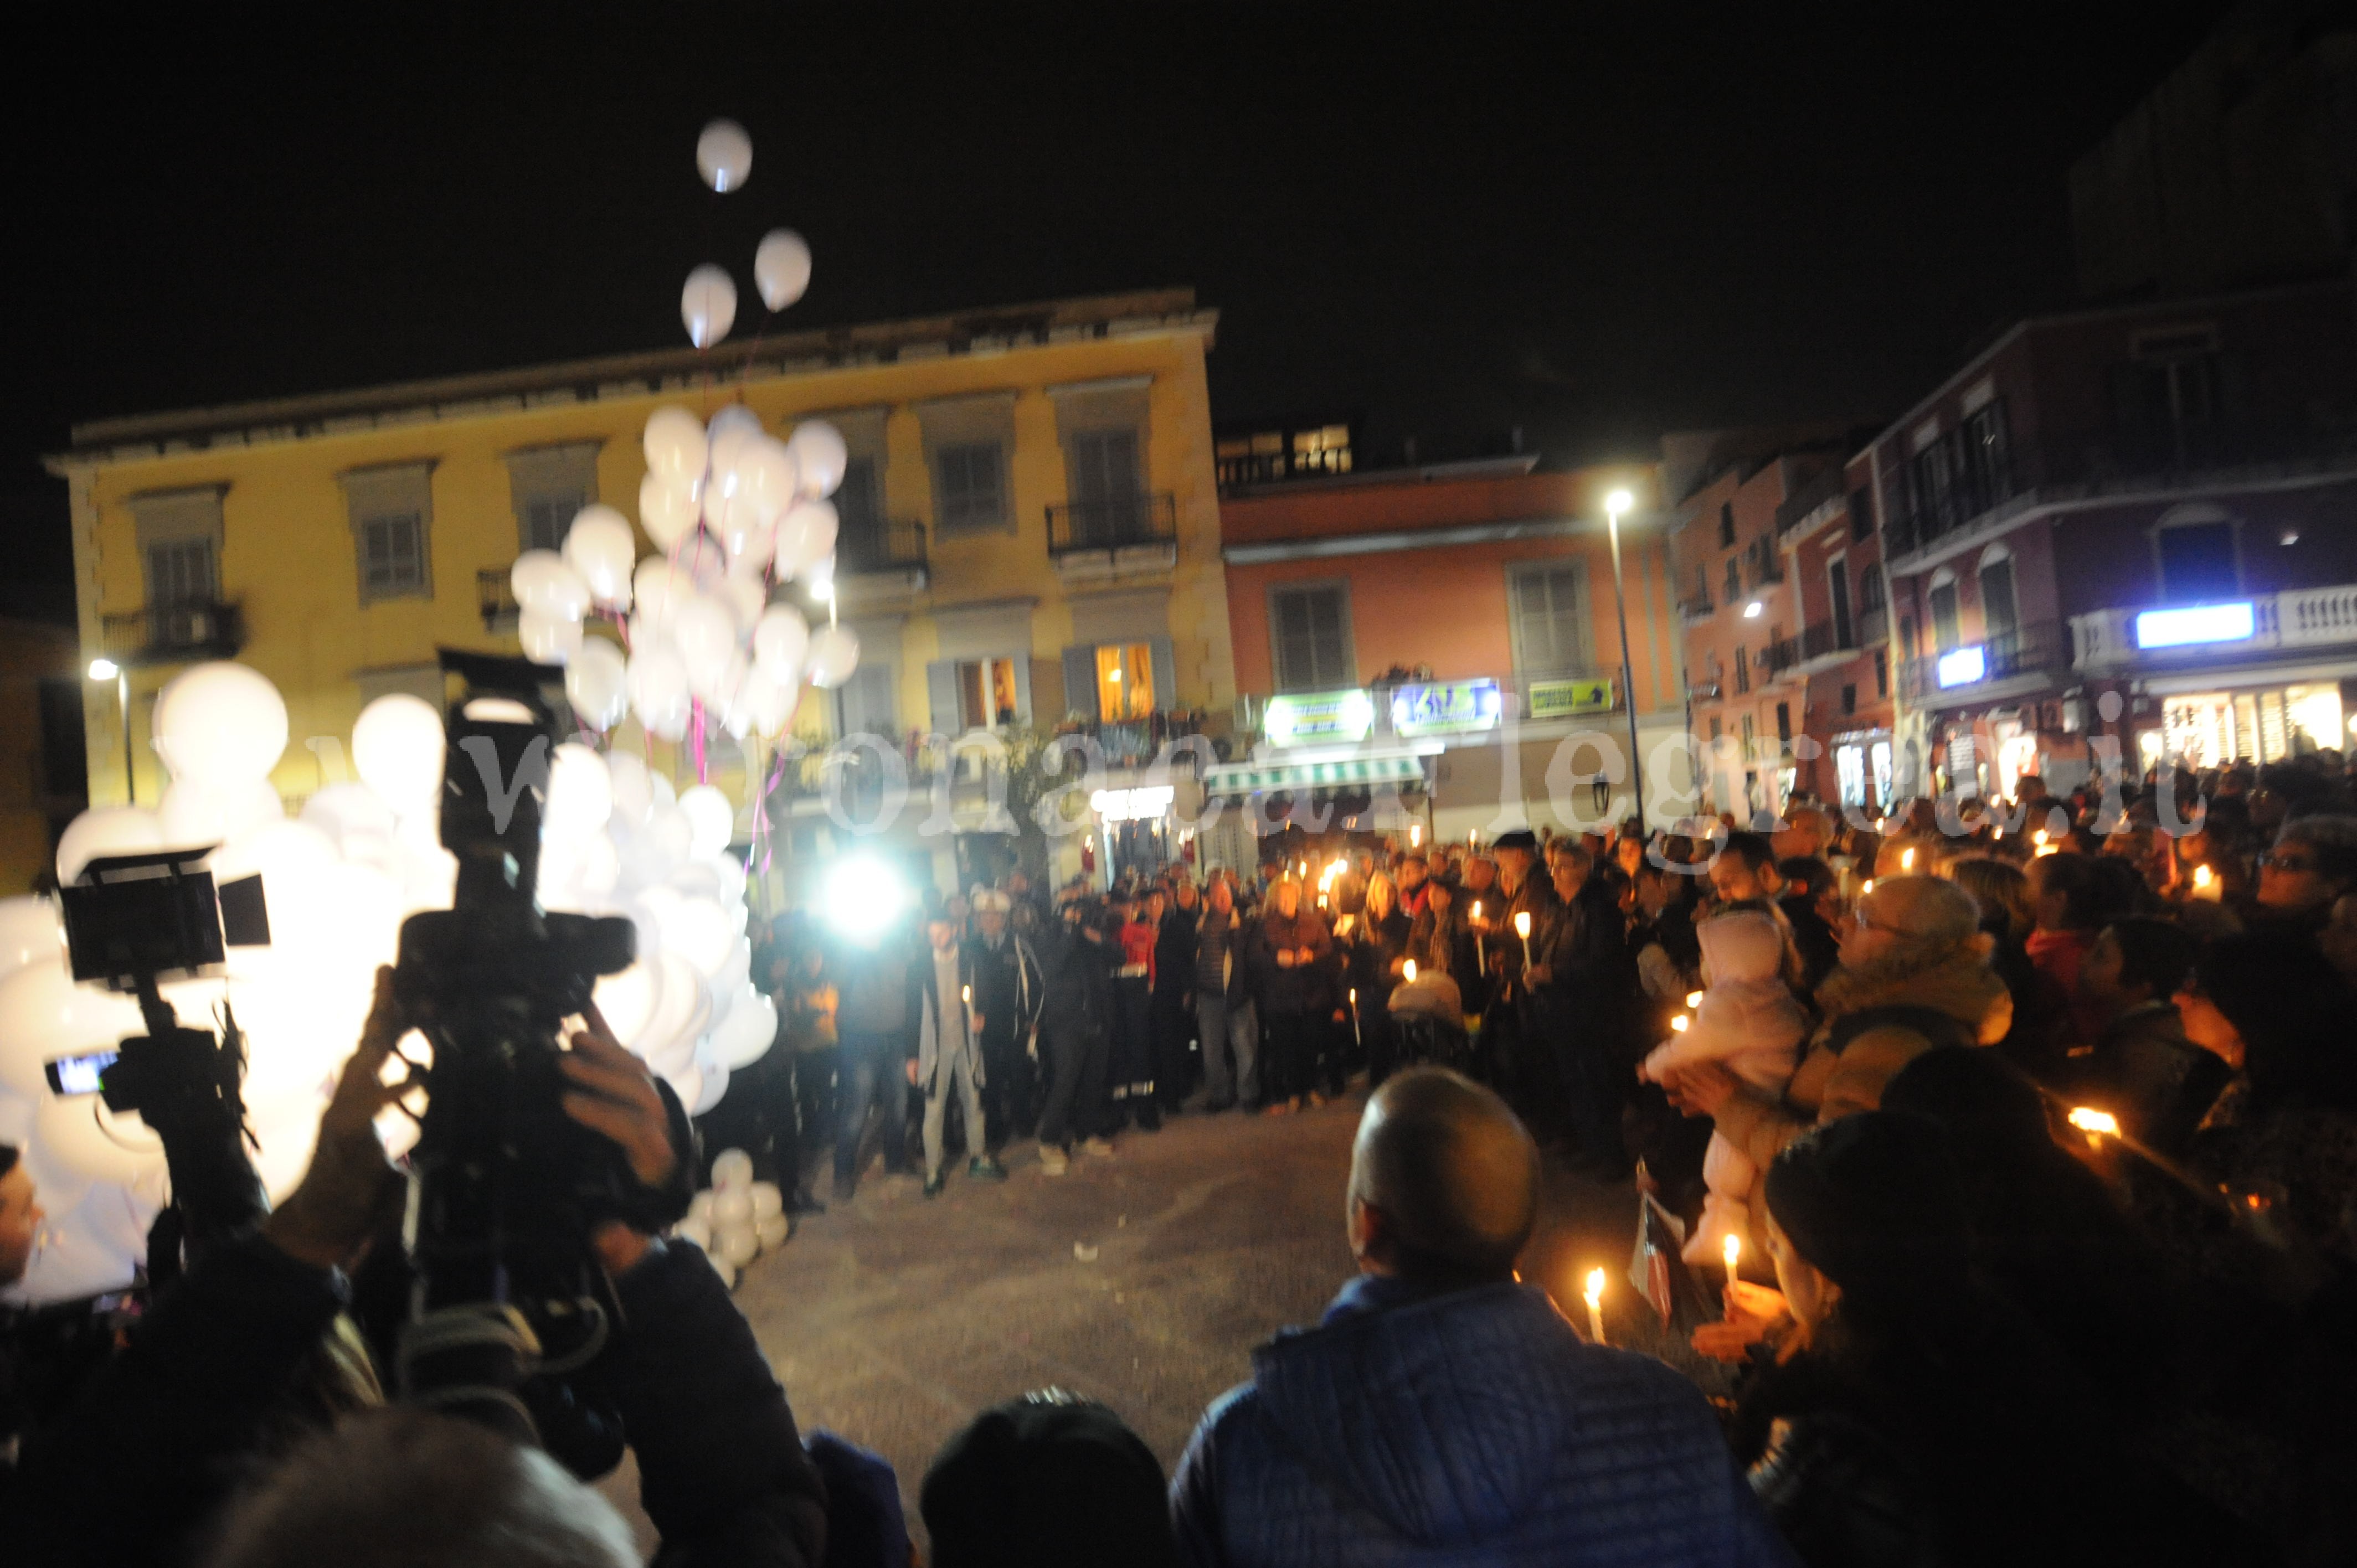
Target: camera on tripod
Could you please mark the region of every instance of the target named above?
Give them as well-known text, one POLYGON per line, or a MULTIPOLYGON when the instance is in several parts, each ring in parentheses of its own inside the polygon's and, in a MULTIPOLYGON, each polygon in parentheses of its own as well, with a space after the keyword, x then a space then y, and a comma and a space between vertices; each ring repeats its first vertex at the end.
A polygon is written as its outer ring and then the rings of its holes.
POLYGON ((395 989, 406 1016, 433 1047, 420 1136, 409 1157, 413 1178, 407 1242, 418 1283, 400 1358, 403 1392, 414 1402, 450 1407, 530 1437, 544 1402, 523 1385, 537 1373, 560 1372, 594 1356, 616 1311, 588 1238, 608 1219, 658 1233, 686 1212, 686 1157, 680 1178, 660 1192, 640 1183, 619 1145, 565 1115, 559 1036, 564 1022, 587 1011, 597 978, 626 969, 634 958, 635 928, 629 918, 542 911, 536 898, 543 812, 558 724, 540 684, 552 672, 527 660, 443 650, 442 670, 465 679, 468 691, 449 708, 439 836, 458 865, 452 908, 414 914, 403 923, 395 989))
POLYGON ((167 1278, 176 1268, 178 1240, 200 1243, 234 1230, 263 1213, 264 1196, 245 1150, 242 1094, 243 1040, 225 1003, 222 1036, 182 1026, 158 989, 162 976, 199 974, 223 962, 226 947, 268 945, 270 937, 263 880, 254 875, 218 886, 201 865, 215 846, 92 859, 59 897, 72 978, 135 995, 149 1034, 123 1040, 116 1050, 52 1061, 46 1066, 50 1088, 59 1094, 96 1091, 117 1114, 136 1112, 162 1140, 171 1179, 173 1221, 161 1233, 172 1245, 150 1245, 150 1277, 167 1278))

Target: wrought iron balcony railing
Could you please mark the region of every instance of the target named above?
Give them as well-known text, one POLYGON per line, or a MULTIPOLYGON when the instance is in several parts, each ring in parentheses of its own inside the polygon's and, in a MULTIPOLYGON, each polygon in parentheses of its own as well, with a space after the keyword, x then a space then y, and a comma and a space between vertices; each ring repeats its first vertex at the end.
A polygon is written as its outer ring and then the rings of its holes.
POLYGON ((211 599, 156 606, 102 617, 102 637, 111 655, 122 662, 147 665, 234 658, 246 641, 241 607, 211 599))
POLYGON ((1176 542, 1175 496, 1168 491, 1148 494, 1071 502, 1048 507, 1049 553, 1052 555, 1095 550, 1113 550, 1176 542))

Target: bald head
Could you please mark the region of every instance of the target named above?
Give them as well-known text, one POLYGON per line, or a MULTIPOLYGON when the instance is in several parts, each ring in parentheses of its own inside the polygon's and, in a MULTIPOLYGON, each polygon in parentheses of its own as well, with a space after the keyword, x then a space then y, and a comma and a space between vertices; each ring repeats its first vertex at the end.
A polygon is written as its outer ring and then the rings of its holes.
POLYGON ((1507 1279, 1535 1224, 1540 1156, 1525 1128, 1497 1095, 1457 1073, 1420 1068, 1393 1078, 1371 1098, 1354 1144, 1349 1208, 1352 1247, 1370 1270, 1430 1283, 1468 1284, 1507 1279))

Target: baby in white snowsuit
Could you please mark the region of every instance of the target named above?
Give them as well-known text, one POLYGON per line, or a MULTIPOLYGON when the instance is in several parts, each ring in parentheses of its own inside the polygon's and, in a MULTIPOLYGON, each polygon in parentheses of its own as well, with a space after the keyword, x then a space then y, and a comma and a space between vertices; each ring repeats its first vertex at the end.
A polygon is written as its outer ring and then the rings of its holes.
MULTIPOLYGON (((1647 1056, 1642 1075, 1658 1082, 1670 1069, 1702 1061, 1716 1061, 1749 1087, 1774 1097, 1781 1094, 1794 1073, 1808 1030, 1808 1015, 1781 979, 1784 939, 1773 918, 1760 910, 1739 910, 1707 919, 1695 928, 1703 957, 1704 993, 1690 1027, 1673 1035, 1647 1056)), ((1706 1153, 1704 1174, 1707 1191, 1702 1219, 1682 1251, 1688 1262, 1716 1262, 1729 1232, 1742 1236, 1748 1251, 1754 1247, 1747 1200, 1758 1174, 1750 1158, 1723 1135, 1714 1132, 1706 1153)))

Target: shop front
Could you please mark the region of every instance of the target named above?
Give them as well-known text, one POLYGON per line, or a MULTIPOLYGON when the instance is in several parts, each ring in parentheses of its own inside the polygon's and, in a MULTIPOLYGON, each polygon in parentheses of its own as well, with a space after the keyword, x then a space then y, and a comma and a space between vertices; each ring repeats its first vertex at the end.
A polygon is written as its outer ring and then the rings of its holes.
POLYGON ((2264 764, 2329 748, 2345 750, 2352 745, 2350 682, 2327 679, 2239 688, 2227 687, 2155 693, 2157 713, 2140 716, 2135 740, 2140 763, 2145 768, 2179 765, 2196 769, 2224 766, 2241 758, 2264 764))

